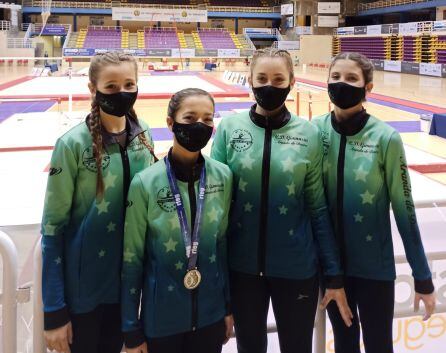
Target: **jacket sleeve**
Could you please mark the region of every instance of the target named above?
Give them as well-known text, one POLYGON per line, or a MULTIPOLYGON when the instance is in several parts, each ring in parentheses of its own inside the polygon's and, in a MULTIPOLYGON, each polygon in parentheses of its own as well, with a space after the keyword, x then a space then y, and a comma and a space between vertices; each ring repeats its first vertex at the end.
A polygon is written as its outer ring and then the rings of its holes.
POLYGON ((63 240, 65 228, 69 224, 73 197, 78 169, 77 161, 72 151, 60 138, 56 143, 51 160, 46 193, 44 209, 41 228, 42 239, 41 243, 42 249, 42 260, 43 264, 42 273, 42 291, 44 310, 44 324, 45 330, 50 330, 55 329, 64 325, 70 321, 68 309, 65 301, 64 284, 64 259, 63 240))
POLYGON ((226 133, 224 129, 224 120, 222 120, 218 128, 217 129, 213 142, 211 152, 211 158, 221 162, 222 163, 227 164, 227 154, 226 137, 226 133))
POLYGON ((224 212, 222 216, 220 228, 217 240, 217 253, 219 265, 220 270, 219 271, 224 277, 225 289, 226 315, 230 315, 232 313, 230 296, 229 283, 228 259, 227 248, 227 233, 229 218, 232 196, 232 179, 233 181, 232 172, 228 169, 229 177, 226 185, 225 186, 225 207, 224 212))
POLYGON ((431 273, 425 254, 416 217, 415 208, 412 196, 410 179, 404 149, 400 135, 395 131, 391 137, 386 151, 384 164, 385 170, 385 178, 396 223, 403 242, 407 258, 412 270, 415 281, 415 288, 416 292, 424 294, 431 294, 434 290, 431 273))
POLYGON ((145 340, 139 316, 140 301, 143 281, 143 273, 145 244, 148 224, 147 220, 148 204, 148 196, 143 187, 143 184, 139 174, 136 174, 130 185, 128 197, 128 206, 126 211, 123 250, 122 280, 121 289, 121 304, 122 330, 124 334, 125 343, 128 348, 133 348, 142 344, 145 340))
POLYGON ((313 233, 321 262, 325 279, 325 284, 327 288, 340 288, 343 286, 342 273, 340 266, 339 251, 336 243, 330 218, 326 203, 322 174, 323 148, 319 137, 318 142, 317 150, 314 154, 309 166, 305 179, 305 184, 304 188, 305 194, 305 203, 310 214, 313 233))

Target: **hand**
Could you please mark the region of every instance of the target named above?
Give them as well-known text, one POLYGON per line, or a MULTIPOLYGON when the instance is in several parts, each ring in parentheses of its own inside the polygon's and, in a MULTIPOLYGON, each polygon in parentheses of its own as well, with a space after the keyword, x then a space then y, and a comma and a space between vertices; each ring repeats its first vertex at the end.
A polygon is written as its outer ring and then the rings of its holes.
POLYGON ((55 350, 60 353, 71 353, 69 345, 71 345, 73 341, 73 334, 71 322, 70 322, 65 325, 56 329, 44 331, 44 338, 46 342, 47 348, 52 351, 55 350))
POLYGON ((320 310, 324 310, 330 302, 330 301, 335 300, 343 320, 347 327, 350 327, 352 324, 353 315, 347 301, 345 292, 343 288, 338 289, 327 289, 323 298, 320 304, 320 310))
POLYGON ((129 353, 148 353, 148 349, 147 344, 145 341, 144 343, 137 347, 133 348, 127 348, 126 346, 126 352, 129 353))
POLYGON ((232 315, 229 315, 224 318, 226 330, 225 332, 226 338, 223 343, 224 344, 226 344, 234 333, 234 320, 232 315))
POLYGON ((425 308, 425 313, 423 318, 423 322, 427 320, 431 317, 435 310, 436 303, 436 299, 435 292, 434 292, 430 294, 423 294, 417 293, 415 294, 414 305, 414 312, 418 312, 419 310, 420 301, 423 301, 425 308))

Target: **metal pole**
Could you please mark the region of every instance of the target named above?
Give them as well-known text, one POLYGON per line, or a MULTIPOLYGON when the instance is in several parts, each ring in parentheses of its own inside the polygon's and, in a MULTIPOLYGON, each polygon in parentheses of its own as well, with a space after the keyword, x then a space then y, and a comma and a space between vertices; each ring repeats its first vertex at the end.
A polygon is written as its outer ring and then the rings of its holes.
POLYGON ((34 268, 33 291, 33 353, 46 353, 46 349, 44 341, 43 333, 44 331, 43 314, 42 287, 42 265, 41 242, 41 238, 36 244, 34 251, 34 268))
POLYGON ((296 115, 300 116, 300 95, 299 88, 297 88, 296 97, 296 115))
POLYGON ((1 297, 3 324, 2 331, 3 341, 2 343, 3 353, 17 353, 17 305, 16 298, 17 280, 18 276, 17 272, 18 268, 17 259, 17 251, 15 246, 10 237, 0 230, 0 253, 3 263, 3 291, 1 297))
POLYGON ((309 96, 308 109, 309 117, 309 121, 313 120, 312 119, 312 95, 310 91, 309 96))

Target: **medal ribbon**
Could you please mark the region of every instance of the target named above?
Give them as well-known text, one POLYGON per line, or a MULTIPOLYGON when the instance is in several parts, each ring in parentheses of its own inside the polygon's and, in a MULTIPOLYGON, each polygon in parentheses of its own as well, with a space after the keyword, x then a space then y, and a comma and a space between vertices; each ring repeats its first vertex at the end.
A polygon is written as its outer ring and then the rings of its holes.
POLYGON ((167 174, 170 187, 173 194, 180 225, 181 232, 183 237, 186 251, 186 256, 188 259, 188 271, 196 268, 198 253, 198 249, 200 238, 200 231, 204 206, 205 194, 206 170, 204 164, 200 175, 199 186, 199 192, 197 205, 197 209, 192 237, 190 235, 191 231, 188 225, 187 218, 182 198, 179 189, 176 178, 172 169, 171 164, 167 156, 164 159, 166 166, 167 174))

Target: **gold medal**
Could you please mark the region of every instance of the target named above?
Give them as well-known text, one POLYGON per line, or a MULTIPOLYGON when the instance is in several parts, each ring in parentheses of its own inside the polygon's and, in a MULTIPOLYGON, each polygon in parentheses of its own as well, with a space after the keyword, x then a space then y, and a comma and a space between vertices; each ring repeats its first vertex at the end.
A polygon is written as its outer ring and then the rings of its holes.
POLYGON ((194 269, 187 272, 184 278, 184 285, 187 289, 192 290, 198 287, 201 281, 201 276, 200 272, 196 269, 194 269))

